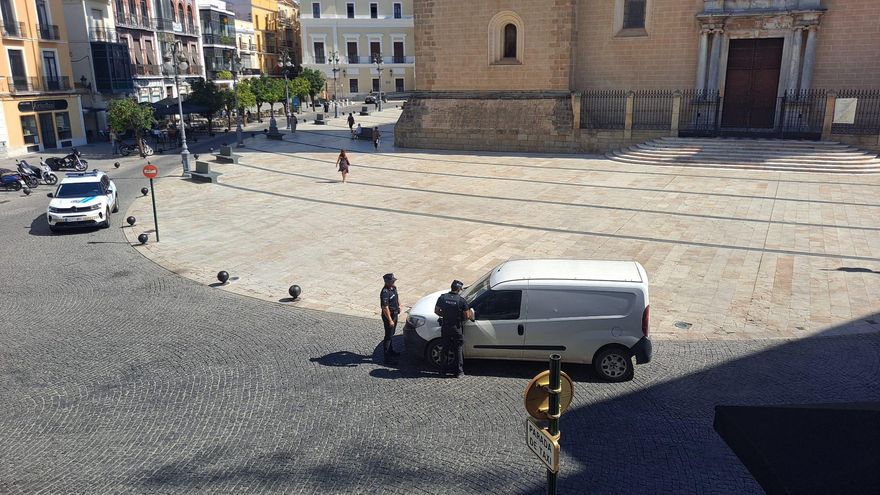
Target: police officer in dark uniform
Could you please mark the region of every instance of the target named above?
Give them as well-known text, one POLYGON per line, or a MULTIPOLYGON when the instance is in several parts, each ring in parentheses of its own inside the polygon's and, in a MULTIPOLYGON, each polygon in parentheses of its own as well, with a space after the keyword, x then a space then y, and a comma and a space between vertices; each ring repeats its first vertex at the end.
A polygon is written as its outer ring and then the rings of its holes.
POLYGON ((448 363, 444 363, 445 372, 454 374, 457 379, 463 375, 463 323, 465 319, 473 321, 474 315, 467 302, 460 294, 464 284, 458 280, 454 280, 451 284, 451 291, 439 297, 435 307, 435 314, 441 317, 441 336, 443 340, 443 350, 447 352, 452 351, 454 358, 453 366, 449 368, 448 363))
POLYGON ((400 305, 396 285, 395 287, 396 278, 391 272, 383 276, 385 284, 380 293, 380 303, 383 323, 385 332, 383 342, 383 346, 384 360, 386 364, 390 364, 395 356, 400 355, 392 348, 392 338, 395 333, 398 322, 398 316, 400 312, 400 305))

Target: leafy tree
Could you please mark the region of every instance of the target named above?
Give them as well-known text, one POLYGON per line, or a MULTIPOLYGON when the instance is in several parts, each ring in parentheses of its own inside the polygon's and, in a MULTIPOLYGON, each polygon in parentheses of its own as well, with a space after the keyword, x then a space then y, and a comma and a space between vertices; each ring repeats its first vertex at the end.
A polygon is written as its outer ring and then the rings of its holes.
POLYGON ((245 109, 256 105, 256 99, 249 80, 238 81, 237 87, 239 104, 239 112, 244 118, 245 114, 245 109))
POLYGON ((216 77, 215 79, 222 80, 229 80, 233 79, 233 76, 231 71, 227 70, 222 70, 217 72, 216 77))
POLYGON ((221 91, 223 98, 223 108, 227 115, 227 128, 231 129, 233 125, 232 122, 232 112, 235 108, 235 93, 231 90, 225 89, 221 91))
POLYGON ((257 109, 258 121, 262 123, 261 112, 261 108, 262 104, 270 102, 272 95, 269 86, 270 77, 263 75, 258 78, 249 79, 251 89, 255 97, 255 105, 257 109))
POLYGON ((152 106, 139 104, 135 99, 121 99, 110 101, 108 107, 108 118, 111 128, 117 132, 133 131, 142 156, 145 156, 143 148, 143 130, 152 128, 157 121, 154 117, 152 106))
POLYGON ((288 81, 288 86, 291 97, 299 97, 302 102, 306 102, 306 96, 309 96, 310 92, 310 85, 308 80, 303 77, 298 77, 288 81))
POLYGON ((303 68, 300 78, 301 77, 305 78, 308 82, 310 87, 309 92, 312 102, 312 107, 314 104, 315 96, 319 94, 325 87, 326 79, 323 73, 317 69, 303 68))
POLYGON ((221 91, 214 82, 199 79, 191 82, 191 93, 186 97, 185 101, 203 106, 207 108, 205 115, 208 121, 208 132, 212 133, 212 124, 214 115, 222 109, 224 104, 224 96, 221 91))
POLYGON ((284 80, 277 78, 267 78, 265 95, 266 97, 266 102, 270 104, 270 111, 274 111, 274 104, 277 103, 283 102, 285 98, 285 93, 284 80))

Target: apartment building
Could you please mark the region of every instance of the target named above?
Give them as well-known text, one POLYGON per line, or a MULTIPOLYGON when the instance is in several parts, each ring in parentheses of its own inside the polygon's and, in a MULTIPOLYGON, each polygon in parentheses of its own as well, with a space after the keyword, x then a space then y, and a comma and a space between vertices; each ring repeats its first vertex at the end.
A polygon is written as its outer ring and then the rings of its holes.
POLYGON ((253 27, 253 23, 247 20, 236 18, 235 23, 238 53, 241 58, 242 67, 240 77, 252 77, 260 75, 260 68, 257 60, 256 53, 255 32, 253 27))
POLYGON ((0 0, 0 46, 4 55, 0 60, 0 101, 2 108, 0 115, 0 155, 7 156, 81 145, 86 143, 80 94, 74 86, 67 31, 61 0, 0 0))
POLYGON ((205 72, 207 79, 212 80, 227 79, 219 76, 222 71, 232 71, 232 62, 237 52, 236 43, 235 14, 227 8, 226 2, 222 0, 200 0, 198 5, 201 22, 205 72))
POLYGON ((412 0, 314 0, 303 5, 301 16, 301 33, 304 67, 322 70, 328 78, 328 92, 331 99, 336 94, 340 98, 358 98, 367 93, 380 90, 384 93, 411 91, 415 89, 415 45, 413 26, 412 0), (381 75, 376 63, 376 59, 381 60, 381 75), (339 69, 334 73, 334 66, 339 69))

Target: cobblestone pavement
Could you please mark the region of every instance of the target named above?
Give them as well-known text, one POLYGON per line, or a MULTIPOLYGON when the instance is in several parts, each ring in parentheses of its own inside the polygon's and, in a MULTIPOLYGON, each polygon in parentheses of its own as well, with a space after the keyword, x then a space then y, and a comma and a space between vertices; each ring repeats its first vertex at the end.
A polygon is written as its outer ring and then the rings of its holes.
MULTIPOLYGON (((30 196, 0 192, 0 278, 6 316, 0 329, 0 493, 268 493, 533 494, 542 492, 544 470, 524 445, 522 391, 528 380, 545 365, 468 362, 464 380, 441 379, 410 359, 393 368, 378 364, 381 325, 374 319, 326 313, 257 300, 174 275, 144 258, 123 236, 123 215, 115 215, 110 229, 50 236, 42 217, 46 202, 43 186, 30 196)), ((584 367, 563 366, 576 380, 576 396, 562 423, 562 470, 559 493, 760 493, 759 487, 710 427, 715 404, 769 404, 880 400, 880 335, 871 333, 795 340, 711 342, 660 341, 656 345, 654 362, 637 368, 635 380, 621 384, 601 383, 584 367)), ((132 159, 110 172, 119 185, 123 211, 139 199, 141 161, 132 159)), ((157 157, 161 170, 171 170, 176 157, 157 157)))
MULTIPOLYGON (((873 200, 880 191, 880 175, 854 176, 628 165, 593 156, 557 155, 515 155, 395 149, 390 135, 399 109, 357 118, 366 126, 382 125, 385 136, 378 154, 368 141, 352 141, 342 120, 323 126, 308 124, 282 142, 256 137, 241 152, 240 165, 215 165, 222 174, 219 185, 196 184, 180 179, 165 179, 157 188, 163 240, 140 251, 166 268, 200 283, 211 283, 221 269, 241 278, 225 290, 278 302, 294 282, 304 289, 298 306, 377 318, 376 292, 384 272, 396 273, 404 304, 447 286, 452 278, 471 282, 503 260, 519 257, 634 259, 645 265, 651 282, 652 329, 657 338, 699 340, 801 337, 826 332, 853 333, 878 331, 879 326, 866 321, 880 309, 880 215, 880 202, 873 200), (334 164, 340 147, 350 148, 353 165, 348 184, 341 184, 334 164)), ((140 231, 152 229, 149 201, 134 202, 133 213, 144 221, 128 233, 132 243, 140 231)))

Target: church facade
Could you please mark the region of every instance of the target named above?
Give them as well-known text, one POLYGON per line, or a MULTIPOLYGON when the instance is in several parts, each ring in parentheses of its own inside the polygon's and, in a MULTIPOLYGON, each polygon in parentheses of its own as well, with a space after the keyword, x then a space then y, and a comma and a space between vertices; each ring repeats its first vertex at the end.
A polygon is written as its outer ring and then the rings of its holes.
POLYGON ((463 149, 538 151, 602 151, 660 136, 681 135, 739 135, 841 140, 870 148, 880 148, 880 4, 875 0, 488 0, 477 2, 458 0, 413 0, 416 53, 416 92, 407 104, 395 132, 399 146, 463 149))

